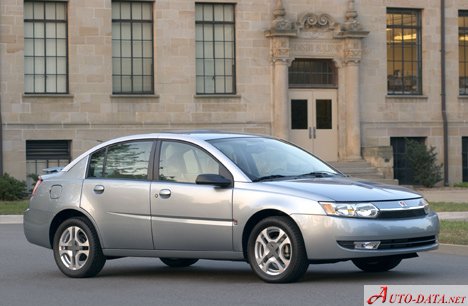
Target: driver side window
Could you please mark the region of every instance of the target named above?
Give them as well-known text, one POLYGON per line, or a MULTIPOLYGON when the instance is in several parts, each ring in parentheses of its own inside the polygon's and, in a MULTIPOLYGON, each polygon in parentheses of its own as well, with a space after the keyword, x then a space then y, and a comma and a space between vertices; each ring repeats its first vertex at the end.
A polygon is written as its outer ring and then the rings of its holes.
POLYGON ((194 146, 185 143, 165 141, 161 145, 159 173, 159 179, 163 181, 169 181, 185 183, 195 183, 197 176, 201 174, 220 174, 220 170, 222 167, 214 158, 202 150, 194 146))

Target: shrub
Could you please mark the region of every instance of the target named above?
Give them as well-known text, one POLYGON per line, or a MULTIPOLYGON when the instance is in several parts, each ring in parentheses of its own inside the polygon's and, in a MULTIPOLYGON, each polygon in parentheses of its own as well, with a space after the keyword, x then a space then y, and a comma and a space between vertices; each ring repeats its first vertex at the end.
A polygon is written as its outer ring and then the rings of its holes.
POLYGON ((419 184, 425 187, 432 187, 438 182, 442 180, 442 164, 437 164, 437 154, 435 151, 435 147, 432 146, 428 149, 425 144, 413 140, 407 139, 407 158, 409 165, 413 172, 414 176, 414 180, 416 184, 419 184))
POLYGON ((4 175, 0 176, 0 200, 4 200, 8 201, 19 200, 24 198, 26 193, 26 186, 25 182, 20 181, 9 175, 9 174, 5 173, 4 175))

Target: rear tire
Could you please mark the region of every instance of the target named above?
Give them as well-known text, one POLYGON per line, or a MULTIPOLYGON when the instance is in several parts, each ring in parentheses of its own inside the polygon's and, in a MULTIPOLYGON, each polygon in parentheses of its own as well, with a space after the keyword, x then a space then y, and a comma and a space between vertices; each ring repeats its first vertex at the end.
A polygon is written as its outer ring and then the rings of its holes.
POLYGON ((101 271, 106 261, 101 248, 97 233, 90 221, 85 218, 80 217, 76 217, 64 221, 58 228, 54 236, 53 247, 54 259, 59 269, 66 275, 73 278, 83 278, 95 276, 101 271))
POLYGON ((366 272, 385 272, 390 270, 394 268, 399 265, 403 258, 395 257, 382 257, 380 258, 361 258, 352 260, 353 264, 360 269, 366 272))
POLYGON ((194 264, 198 261, 198 259, 194 259, 178 258, 160 258, 161 261, 168 266, 174 268, 179 268, 186 267, 190 266, 194 264))
POLYGON ((267 217, 260 221, 253 229, 250 235, 247 248, 247 254, 249 262, 254 272, 263 280, 270 283, 283 283, 294 282, 301 278, 305 273, 309 265, 303 240, 300 230, 292 220, 284 216, 267 217))

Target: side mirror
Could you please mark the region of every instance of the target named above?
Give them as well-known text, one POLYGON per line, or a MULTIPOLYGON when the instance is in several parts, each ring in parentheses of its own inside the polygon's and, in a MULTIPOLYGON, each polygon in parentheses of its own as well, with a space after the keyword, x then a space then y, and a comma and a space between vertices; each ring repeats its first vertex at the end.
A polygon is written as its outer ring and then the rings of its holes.
POLYGON ((232 182, 231 180, 217 174, 202 174, 198 175, 195 182, 200 185, 212 185, 223 188, 231 186, 232 182))

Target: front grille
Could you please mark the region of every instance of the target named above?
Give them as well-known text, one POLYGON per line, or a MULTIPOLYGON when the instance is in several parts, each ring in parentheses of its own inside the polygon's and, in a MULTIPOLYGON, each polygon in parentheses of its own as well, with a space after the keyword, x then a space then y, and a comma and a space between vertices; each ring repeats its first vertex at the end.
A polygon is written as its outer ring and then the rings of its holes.
MULTIPOLYGON (((380 240, 380 244, 377 250, 399 249, 419 247, 426 246, 434 245, 437 241, 435 236, 424 236, 426 237, 421 237, 402 239, 380 240)), ((354 241, 336 241, 340 246, 349 249, 354 249, 354 241)))
POLYGON ((388 210, 382 210, 380 211, 378 216, 376 217, 379 219, 393 219, 410 218, 414 218, 424 216, 426 215, 424 208, 420 208, 416 209, 410 209, 388 210))

